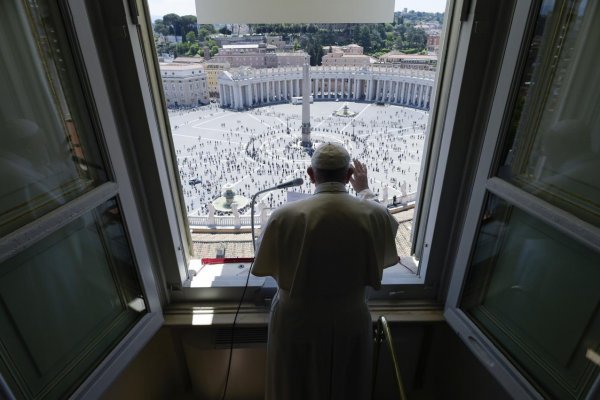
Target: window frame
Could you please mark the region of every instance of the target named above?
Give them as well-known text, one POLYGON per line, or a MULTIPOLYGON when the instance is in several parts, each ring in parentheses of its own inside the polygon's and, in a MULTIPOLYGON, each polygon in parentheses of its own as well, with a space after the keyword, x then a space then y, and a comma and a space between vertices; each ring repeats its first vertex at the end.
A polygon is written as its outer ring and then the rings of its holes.
MULTIPOLYGON (((438 171, 444 171, 447 161, 447 154, 450 150, 448 143, 442 139, 442 135, 447 136, 451 134, 445 126, 448 119, 447 115, 453 113, 452 102, 449 98, 453 84, 447 77, 455 77, 456 61, 460 56, 457 49, 459 34, 461 30, 461 21, 470 2, 461 0, 449 0, 446 5, 443 40, 442 46, 444 50, 441 54, 433 95, 435 99, 430 111, 427 138, 421 170, 421 180, 417 189, 419 193, 413 226, 426 227, 418 231, 419 236, 414 235, 412 248, 423 248, 418 274, 411 276, 394 277, 391 283, 382 282, 381 290, 372 292, 371 299, 392 301, 405 299, 434 301, 439 304, 443 297, 439 290, 445 286, 442 280, 445 263, 435 260, 430 263, 431 241, 437 216, 442 210, 439 191, 431 190, 441 180, 449 180, 438 171), (438 159, 430 155, 432 151, 443 156, 438 159), (433 201, 423 200, 434 197, 433 201), (432 136, 437 139, 431 141, 432 136)), ((238 300, 243 291, 243 286, 237 287, 189 288, 189 281, 184 279, 170 296, 175 301, 209 301, 220 300, 227 301, 238 300)), ((156 64, 155 49, 151 33, 150 13, 146 2, 141 0, 134 0, 139 10, 143 10, 145 22, 141 27, 141 36, 143 43, 146 64, 156 64)), ((152 92, 164 102, 164 89, 161 84, 150 83, 152 92)), ((168 141, 171 134, 169 123, 160 129, 164 141, 168 141)), ((274 290, 270 284, 266 284, 264 290, 267 300, 274 290)), ((162 114, 159 119, 166 118, 166 108, 162 108, 162 114)), ((186 219, 184 209, 179 211, 182 219, 186 219)), ((149 80, 153 81, 152 71, 149 71, 149 80)), ((160 79, 160 74, 156 68, 156 76, 160 79)), ((173 266, 165 265, 166 270, 173 266)), ((187 248, 191 247, 191 239, 189 243, 187 248)), ((178 174, 174 179, 179 180, 178 174)), ((168 285, 174 287, 173 282, 168 285)), ((161 110, 157 108, 159 115, 161 110)))
MULTIPOLYGON (((140 216, 140 202, 134 191, 133 178, 123 151, 124 147, 114 116, 110 97, 107 90, 105 77, 101 70, 97 47, 90 27, 89 16, 84 0, 62 0, 52 5, 60 13, 73 55, 76 72, 70 78, 79 82, 89 101, 90 117, 96 120, 97 127, 94 131, 105 159, 109 180, 41 217, 0 238, 0 262, 26 249, 107 201, 114 198, 119 206, 135 267, 146 302, 146 312, 71 395, 71 398, 98 398, 161 327, 164 321, 163 312, 152 267, 154 263, 148 247, 147 238, 140 216)), ((15 398, 6 380, 0 375, 0 393, 8 398, 15 398)))
MULTIPOLYGON (((494 195, 565 234, 572 237, 600 252, 600 229, 495 176, 495 170, 512 115, 513 109, 520 85, 526 57, 542 0, 519 0, 515 5, 505 49, 488 122, 485 128, 485 137, 473 187, 468 203, 467 212, 453 269, 443 317, 471 351, 488 370, 515 398, 529 398, 540 399, 544 397, 534 386, 503 354, 493 342, 472 320, 460 307, 461 295, 467 278, 468 268, 476 246, 482 213, 489 195, 494 195)), ((592 398, 600 385, 600 374, 588 393, 588 399, 592 398)))

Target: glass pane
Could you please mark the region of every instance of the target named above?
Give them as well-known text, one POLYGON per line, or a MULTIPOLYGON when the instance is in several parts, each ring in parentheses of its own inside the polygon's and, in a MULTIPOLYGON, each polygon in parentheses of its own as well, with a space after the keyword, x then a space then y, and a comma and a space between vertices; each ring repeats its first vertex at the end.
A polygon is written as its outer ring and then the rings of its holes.
POLYGON ((600 26, 597 22, 600 17, 600 8, 597 1, 577 0, 547 0, 542 3, 529 51, 519 93, 510 127, 510 132, 499 171, 499 176, 587 221, 600 226, 600 140, 600 76, 597 72, 597 55, 600 50, 600 26))
POLYGON ((598 370, 584 355, 588 348, 600 349, 600 255, 520 210, 495 197, 491 197, 485 211, 461 302, 461 306, 523 372, 534 380, 548 397, 561 399, 582 398, 598 370))
POLYGON ((112 199, 86 215, 62 228, 18 255, 0 264, 0 362, 0 371, 8 381, 18 398, 65 398, 120 340, 145 312, 146 306, 116 201, 112 199))
POLYGON ((93 134, 90 118, 86 110, 81 88, 76 87, 78 80, 64 33, 61 29, 58 15, 52 14, 45 1, 29 1, 26 6, 18 0, 0 2, 0 37, 5 38, 0 49, 0 161, 0 237, 61 205, 106 180, 106 175, 93 134))

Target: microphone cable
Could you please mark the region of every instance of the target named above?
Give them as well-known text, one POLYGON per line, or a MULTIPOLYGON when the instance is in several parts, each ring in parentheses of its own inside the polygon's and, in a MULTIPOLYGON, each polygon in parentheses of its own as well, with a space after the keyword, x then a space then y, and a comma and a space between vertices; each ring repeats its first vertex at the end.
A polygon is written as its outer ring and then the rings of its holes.
POLYGON ((254 258, 256 255, 256 247, 254 225, 254 207, 257 196, 268 191, 280 189, 284 189, 289 187, 302 185, 303 181, 300 177, 293 180, 280 184, 274 187, 257 192, 251 199, 251 236, 254 256, 249 268, 248 271, 243 291, 238 303, 232 324, 230 345, 226 373, 226 378, 221 400, 225 400, 228 387, 231 368, 233 351, 235 334, 235 330, 239 313, 241 308, 242 303, 248 288, 250 275, 254 264, 254 258))
POLYGON ((250 265, 247 275, 246 280, 243 291, 238 303, 234 317, 231 330, 231 336, 229 352, 226 374, 226 379, 221 400, 225 400, 227 392, 231 368, 233 351, 236 325, 241 306, 247 290, 249 283, 249 279, 252 268, 254 263, 254 259, 250 265))

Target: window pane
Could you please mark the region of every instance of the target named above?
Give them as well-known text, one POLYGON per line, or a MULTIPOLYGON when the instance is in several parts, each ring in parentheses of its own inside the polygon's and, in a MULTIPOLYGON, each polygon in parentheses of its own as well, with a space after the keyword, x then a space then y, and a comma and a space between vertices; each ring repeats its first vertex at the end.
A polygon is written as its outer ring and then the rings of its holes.
POLYGON ((461 306, 523 372, 536 381, 543 393, 552 398, 582 398, 599 368, 585 358, 587 348, 600 349, 600 255, 520 210, 495 197, 491 197, 485 211, 461 302, 461 306))
POLYGON ((86 111, 81 89, 74 86, 78 81, 64 33, 57 21, 60 16, 52 14, 45 1, 29 1, 26 9, 20 1, 3 1, 0 5, 0 36, 5 39, 0 50, 0 126, 2 130, 0 137, 0 231, 2 236, 59 206, 106 180, 106 175, 92 131, 90 118, 86 111))
POLYGON ((597 72, 597 55, 600 50, 600 26, 597 22, 600 17, 598 2, 583 0, 547 0, 542 3, 528 55, 519 93, 510 127, 510 134, 499 175, 526 190, 596 225, 600 225, 600 132, 600 76, 597 72))
POLYGON ((65 398, 119 341, 145 312, 145 304, 116 201, 110 200, 86 215, 62 228, 18 255, 0 265, 0 367, 0 371, 19 398, 65 398))

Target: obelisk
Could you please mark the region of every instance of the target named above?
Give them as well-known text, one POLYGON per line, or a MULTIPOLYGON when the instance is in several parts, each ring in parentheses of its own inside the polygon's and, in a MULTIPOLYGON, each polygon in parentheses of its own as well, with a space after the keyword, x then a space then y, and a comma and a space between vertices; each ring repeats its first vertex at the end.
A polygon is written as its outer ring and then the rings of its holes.
POLYGON ((303 64, 303 87, 302 91, 303 93, 302 116, 302 146, 307 147, 311 147, 311 141, 310 134, 311 130, 310 123, 310 85, 309 68, 309 64, 303 64))

